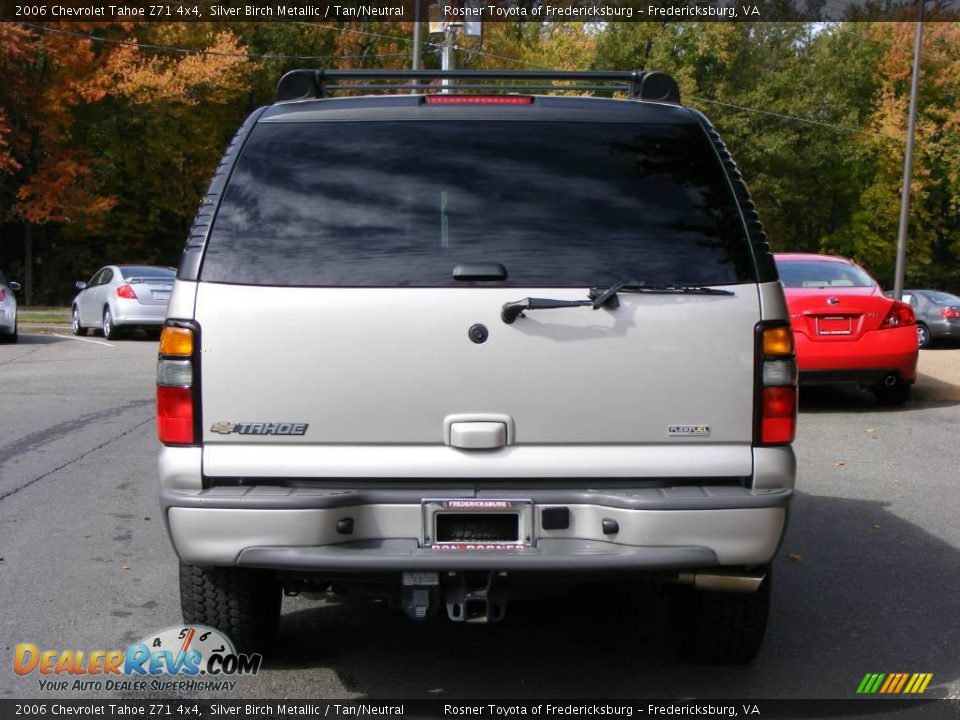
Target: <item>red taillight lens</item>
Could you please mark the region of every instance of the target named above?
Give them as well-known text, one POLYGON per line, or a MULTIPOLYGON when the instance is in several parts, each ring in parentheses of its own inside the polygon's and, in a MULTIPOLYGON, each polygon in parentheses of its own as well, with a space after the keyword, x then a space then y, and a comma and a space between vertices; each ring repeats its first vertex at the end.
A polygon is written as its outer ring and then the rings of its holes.
POLYGON ((761 406, 760 441, 764 444, 780 444, 789 443, 794 440, 796 427, 797 399, 797 390, 795 386, 782 386, 778 387, 762 387, 761 406))
POLYGON ((166 444, 196 444, 198 439, 195 429, 194 395, 196 379, 195 375, 196 329, 181 324, 166 324, 162 331, 159 348, 160 352, 157 367, 157 427, 160 441, 166 444))
POLYGON ((449 105, 528 105, 533 103, 533 98, 529 96, 491 96, 449 95, 428 95, 425 99, 426 104, 449 105))
POLYGON ((157 421, 158 435, 161 442, 168 444, 194 444, 193 392, 191 388, 157 386, 157 421))
POLYGON ((6 291, 2 289, 0 289, 0 301, 4 301, 6 297, 6 291))
MULTIPOLYGON (((960 319, 960 310, 953 307, 946 307, 941 310, 941 315, 946 319, 960 319)), ((0 300, 4 299, 0 290, 0 300)))
POLYGON ((757 369, 756 404, 755 445, 777 445, 791 443, 795 438, 797 406, 797 369, 794 338, 790 326, 785 322, 761 324, 758 328, 756 355, 757 369))
POLYGON ((116 292, 117 296, 121 298, 128 299, 138 299, 131 285, 127 284, 117 286, 116 292))
POLYGON ((900 327, 913 325, 917 322, 913 311, 910 305, 906 303, 898 301, 894 301, 889 312, 879 328, 884 329, 900 327))

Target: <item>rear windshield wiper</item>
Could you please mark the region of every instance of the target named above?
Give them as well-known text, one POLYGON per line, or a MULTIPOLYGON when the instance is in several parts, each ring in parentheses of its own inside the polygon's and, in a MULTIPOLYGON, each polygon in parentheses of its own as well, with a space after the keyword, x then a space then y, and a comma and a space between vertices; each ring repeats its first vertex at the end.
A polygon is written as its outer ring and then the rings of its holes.
POLYGON ((501 317, 504 323, 511 324, 526 311, 570 307, 589 306, 596 310, 602 307, 615 308, 619 306, 617 292, 664 294, 690 294, 731 296, 735 294, 731 291, 702 286, 690 285, 665 284, 657 285, 644 282, 622 281, 606 287, 594 287, 589 291, 587 300, 560 300, 528 297, 521 300, 506 303, 502 306, 501 317))

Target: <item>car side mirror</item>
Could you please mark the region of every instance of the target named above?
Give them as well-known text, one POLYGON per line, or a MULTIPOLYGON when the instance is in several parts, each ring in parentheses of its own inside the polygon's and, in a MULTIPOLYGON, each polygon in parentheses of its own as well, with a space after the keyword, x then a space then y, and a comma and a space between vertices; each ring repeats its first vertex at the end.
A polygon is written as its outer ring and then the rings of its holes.
POLYGON ((82 290, 86 289, 87 285, 88 284, 84 281, 78 281, 74 284, 77 290, 82 290))
POLYGON ((11 282, 7 285, 11 290, 15 292, 19 292, 21 290, 21 286, 19 283, 15 282, 11 282))

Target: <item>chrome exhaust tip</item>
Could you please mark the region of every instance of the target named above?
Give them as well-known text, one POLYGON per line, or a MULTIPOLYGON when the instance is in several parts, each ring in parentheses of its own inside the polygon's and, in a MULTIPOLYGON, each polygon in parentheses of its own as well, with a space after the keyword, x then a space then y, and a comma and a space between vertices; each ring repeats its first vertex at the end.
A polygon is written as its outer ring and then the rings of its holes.
POLYGON ((700 590, 745 593, 752 593, 757 591, 765 578, 765 573, 726 572, 719 570, 706 572, 683 572, 678 574, 676 583, 692 585, 700 590))

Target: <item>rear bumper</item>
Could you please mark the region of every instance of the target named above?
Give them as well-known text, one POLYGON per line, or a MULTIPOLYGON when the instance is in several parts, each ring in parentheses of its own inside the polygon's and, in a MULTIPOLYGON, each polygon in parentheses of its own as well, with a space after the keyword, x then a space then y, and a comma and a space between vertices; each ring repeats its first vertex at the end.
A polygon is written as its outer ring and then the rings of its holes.
POLYGON ((816 380, 823 383, 838 382, 876 382, 891 373, 908 382, 915 382, 918 354, 916 326, 907 327, 866 332, 857 340, 811 340, 801 332, 796 333, 797 358, 801 382, 816 380))
POLYGON ((927 323, 932 339, 947 339, 960 340, 960 320, 942 320, 927 323))
POLYGON ((401 477, 263 479, 263 484, 210 486, 202 473, 203 447, 164 447, 159 456, 160 498, 166 525, 176 551, 185 562, 200 565, 260 567, 288 571, 349 574, 452 570, 546 571, 566 573, 597 571, 645 571, 761 565, 772 560, 782 537, 796 476, 795 454, 790 446, 748 448, 747 476, 694 480, 677 476, 632 479, 621 476, 480 478, 466 473, 416 479, 401 477), (424 521, 423 500, 428 498, 525 499, 533 504, 531 523, 532 548, 496 552, 435 550, 423 547, 424 521), (566 506, 570 518, 565 528, 544 527, 543 510, 566 506), (352 533, 338 532, 338 522, 351 518, 352 533), (616 533, 604 533, 604 520, 616 521, 616 533))
POLYGON ((12 332, 16 324, 16 311, 14 306, 8 307, 5 305, 0 304, 0 330, 10 333, 12 332))
POLYGON ((451 497, 525 498, 534 501, 534 546, 527 549, 495 552, 434 550, 421 547, 423 520, 421 499, 439 493, 420 490, 355 490, 261 487, 215 488, 194 492, 163 490, 161 496, 168 528, 176 551, 185 562, 202 565, 230 565, 316 572, 367 572, 431 570, 531 570, 579 572, 589 570, 646 570, 764 564, 774 556, 782 535, 792 490, 787 488, 750 490, 732 486, 613 490, 545 490, 514 488, 508 491, 450 493, 451 497), (568 528, 543 530, 542 510, 554 507, 569 508, 568 528), (349 517, 354 527, 350 535, 339 534, 337 524, 349 517), (614 534, 603 533, 603 520, 615 520, 620 530, 614 534))
POLYGON ((130 300, 118 299, 113 310, 113 321, 115 325, 129 325, 161 327, 166 315, 166 304, 158 305, 145 305, 136 300, 130 300))

